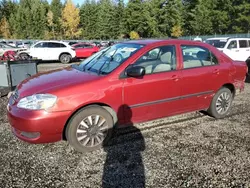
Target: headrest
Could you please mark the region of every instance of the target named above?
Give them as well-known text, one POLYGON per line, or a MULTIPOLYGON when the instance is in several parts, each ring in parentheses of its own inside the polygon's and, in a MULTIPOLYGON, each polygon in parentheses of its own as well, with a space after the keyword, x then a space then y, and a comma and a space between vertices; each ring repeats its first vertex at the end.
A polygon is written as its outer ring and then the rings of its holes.
POLYGON ((160 59, 162 63, 171 63, 171 57, 172 53, 170 52, 166 52, 160 56, 160 59))
POLYGON ((201 60, 210 60, 210 57, 209 59, 210 55, 207 51, 199 51, 197 54, 197 58, 201 60))

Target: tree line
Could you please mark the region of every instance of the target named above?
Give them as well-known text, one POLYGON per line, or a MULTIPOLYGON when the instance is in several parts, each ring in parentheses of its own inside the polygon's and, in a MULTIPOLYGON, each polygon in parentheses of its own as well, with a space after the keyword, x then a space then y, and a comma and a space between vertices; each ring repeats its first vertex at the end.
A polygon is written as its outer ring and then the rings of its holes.
POLYGON ((177 37, 191 35, 204 35, 217 34, 240 33, 248 33, 250 30, 250 0, 130 0, 125 4, 123 0, 85 0, 83 4, 74 5, 72 0, 67 0, 63 3, 59 0, 53 0, 49 4, 47 0, 2 0, 0 4, 0 37, 7 39, 11 38, 20 39, 119 39, 129 37, 133 39, 138 38, 177 37))

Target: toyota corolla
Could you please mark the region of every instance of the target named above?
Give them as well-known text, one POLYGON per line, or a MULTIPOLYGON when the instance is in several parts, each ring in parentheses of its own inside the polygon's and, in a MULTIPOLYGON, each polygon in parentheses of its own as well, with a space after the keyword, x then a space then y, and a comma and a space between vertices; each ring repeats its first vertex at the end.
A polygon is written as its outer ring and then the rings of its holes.
POLYGON ((20 139, 32 143, 45 143, 59 141, 65 139, 77 150, 83 152, 95 150, 103 146, 111 138, 113 128, 136 123, 194 111, 206 110, 213 118, 224 118, 229 114, 233 99, 238 92, 243 90, 247 69, 246 62, 234 61, 211 45, 194 41, 176 40, 140 40, 116 44, 97 53, 86 59, 79 65, 73 65, 69 67, 35 75, 19 84, 9 99, 8 108, 8 117, 13 133, 20 139))

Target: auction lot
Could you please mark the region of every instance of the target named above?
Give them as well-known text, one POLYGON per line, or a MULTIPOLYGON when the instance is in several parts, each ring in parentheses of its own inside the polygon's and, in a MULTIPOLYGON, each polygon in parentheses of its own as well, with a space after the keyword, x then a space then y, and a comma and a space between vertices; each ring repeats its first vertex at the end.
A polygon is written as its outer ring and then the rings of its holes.
MULTIPOLYGON (((6 188, 11 187, 32 187, 36 188, 41 187, 65 187, 69 188, 76 187, 145 187, 170 187, 250 187, 250 84, 246 83, 245 91, 236 97, 234 101, 232 110, 230 114, 227 118, 221 120, 217 120, 198 112, 191 113, 172 117, 137 125, 129 129, 120 130, 116 131, 109 147, 94 152, 81 154, 75 151, 64 141, 51 144, 32 145, 21 141, 14 137, 7 122, 6 112, 7 98, 0 98, 0 187, 6 188)), ((40 72, 66 66, 59 63, 45 63, 37 65, 40 72)))

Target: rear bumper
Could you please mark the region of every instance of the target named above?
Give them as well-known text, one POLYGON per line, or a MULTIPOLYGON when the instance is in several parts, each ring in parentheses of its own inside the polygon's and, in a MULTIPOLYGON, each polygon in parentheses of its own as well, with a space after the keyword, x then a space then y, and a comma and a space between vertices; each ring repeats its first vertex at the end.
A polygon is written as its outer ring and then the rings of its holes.
POLYGON ((54 142, 62 140, 62 136, 65 125, 70 115, 70 111, 62 112, 55 112, 51 113, 44 111, 31 111, 23 109, 20 109, 14 106, 9 106, 7 116, 8 114, 8 119, 12 129, 13 134, 20 139, 27 142, 32 143, 47 143, 54 142))

